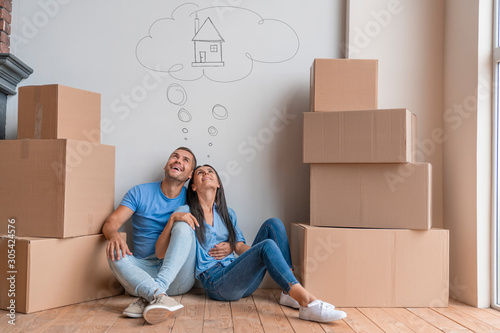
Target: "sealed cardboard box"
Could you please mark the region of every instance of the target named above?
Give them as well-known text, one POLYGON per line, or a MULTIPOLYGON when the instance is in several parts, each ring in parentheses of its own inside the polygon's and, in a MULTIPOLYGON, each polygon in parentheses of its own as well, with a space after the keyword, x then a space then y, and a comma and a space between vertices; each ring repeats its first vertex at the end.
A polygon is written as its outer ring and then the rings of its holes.
MULTIPOLYGON (((107 241, 103 235, 92 235, 65 239, 45 238, 17 237, 13 239, 6 236, 0 236, 0 280, 1 278, 0 308, 9 311, 14 307, 16 312, 29 313, 67 305, 121 294, 124 290, 114 276, 108 265, 105 252, 107 241), (14 251, 12 256, 8 254, 13 247, 14 251), (15 242, 15 247, 10 246, 15 242)), ((20 222, 15 220, 15 227, 20 222)))
POLYGON ((319 226, 382 228, 431 229, 431 165, 427 163, 405 163, 403 164, 310 164, 310 209, 311 225, 319 226))
POLYGON ((292 224, 291 241, 292 253, 295 271, 304 287, 314 295, 338 307, 448 307, 449 285, 449 231, 441 229, 419 230, 363 229, 315 227, 299 224, 292 224))
POLYGON ((315 59, 310 72, 311 77, 310 86, 310 111, 322 112, 335 111, 367 110, 378 108, 378 60, 352 59, 315 59))
POLYGON ((18 94, 18 139, 71 139, 88 141, 96 143, 100 143, 101 94, 55 84, 53 85, 31 86, 20 87, 18 94))
POLYGON ((335 112, 310 112, 304 113, 303 158, 303 163, 396 163, 415 162, 416 146, 416 116, 406 109, 381 109, 377 110, 352 111, 348 112, 339 111, 335 112))
POLYGON ((48 140, 28 140, 4 140, 0 141, 0 211, 0 229, 3 234, 7 228, 7 219, 16 218, 16 236, 53 237, 71 237, 99 233, 106 218, 114 209, 115 148, 111 146, 91 143, 86 141, 60 139, 48 140))

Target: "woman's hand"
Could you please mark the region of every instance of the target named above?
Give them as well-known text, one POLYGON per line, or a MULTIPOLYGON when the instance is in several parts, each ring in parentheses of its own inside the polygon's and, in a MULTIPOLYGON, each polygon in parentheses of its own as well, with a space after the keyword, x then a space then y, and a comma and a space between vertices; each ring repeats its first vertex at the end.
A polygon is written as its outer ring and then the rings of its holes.
POLYGON ((228 242, 222 242, 218 244, 217 244, 211 249, 209 250, 208 254, 217 260, 220 260, 224 258, 233 252, 233 250, 228 242))
POLYGON ((189 213, 178 212, 171 215, 164 229, 157 240, 155 246, 155 253, 158 259, 163 259, 169 244, 173 225, 175 222, 179 222, 181 221, 187 223, 194 231, 195 225, 199 227, 198 223, 193 215, 189 213))
POLYGON ((177 222, 181 221, 187 223, 194 230, 195 230, 195 226, 199 228, 199 224, 195 217, 190 213, 176 212, 178 213, 172 213, 170 217, 169 222, 174 223, 172 222, 177 222))

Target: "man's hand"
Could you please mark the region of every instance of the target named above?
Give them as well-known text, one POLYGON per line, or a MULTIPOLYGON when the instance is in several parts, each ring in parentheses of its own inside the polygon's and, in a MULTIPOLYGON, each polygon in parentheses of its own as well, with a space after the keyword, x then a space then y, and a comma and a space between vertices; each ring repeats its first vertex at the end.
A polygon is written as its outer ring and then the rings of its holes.
POLYGON ((216 260, 220 260, 224 258, 233 252, 233 250, 228 242, 222 242, 218 244, 217 244, 211 249, 209 251, 209 255, 216 259, 216 260))
POLYGON ((115 259, 115 251, 116 253, 116 260, 120 260, 122 257, 121 255, 122 253, 124 258, 127 255, 132 255, 132 253, 129 249, 128 246, 125 241, 118 232, 113 234, 112 234, 107 245, 106 251, 107 255, 107 257, 112 259, 110 260, 114 261, 115 259))
POLYGON ((171 215, 170 219, 174 222, 182 221, 183 222, 187 223, 194 230, 195 230, 195 226, 199 227, 199 224, 195 217, 190 213, 177 212, 172 214, 171 215))
POLYGON ((127 255, 132 255, 132 253, 129 249, 126 243, 117 230, 133 215, 134 211, 126 206, 120 205, 106 220, 103 226, 102 231, 105 236, 109 241, 107 245, 106 252, 107 257, 114 261, 115 259, 115 251, 116 253, 116 259, 119 260, 123 257, 127 255))

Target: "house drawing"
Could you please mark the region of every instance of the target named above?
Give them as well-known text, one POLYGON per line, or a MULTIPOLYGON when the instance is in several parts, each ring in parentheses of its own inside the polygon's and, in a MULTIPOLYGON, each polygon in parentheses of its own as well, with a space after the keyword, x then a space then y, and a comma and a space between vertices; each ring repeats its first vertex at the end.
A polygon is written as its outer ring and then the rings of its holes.
POLYGON ((195 34, 192 40, 194 43, 194 49, 195 61, 191 63, 193 67, 220 67, 224 66, 222 55, 222 43, 225 42, 217 29, 209 17, 204 21, 203 25, 199 28, 199 19, 196 15, 195 22, 195 34))

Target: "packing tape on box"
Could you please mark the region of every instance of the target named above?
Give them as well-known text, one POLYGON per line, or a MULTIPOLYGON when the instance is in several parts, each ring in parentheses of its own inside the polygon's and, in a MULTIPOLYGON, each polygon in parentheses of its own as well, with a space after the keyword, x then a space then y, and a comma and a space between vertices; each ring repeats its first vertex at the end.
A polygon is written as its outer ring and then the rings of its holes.
POLYGON ((24 139, 22 140, 21 141, 21 159, 28 159, 29 157, 29 140, 25 139, 24 139))
POLYGON ((41 86, 38 86, 34 87, 34 93, 35 115, 35 120, 34 135, 34 139, 41 139, 42 129, 43 109, 43 105, 40 100, 41 90, 41 86))

